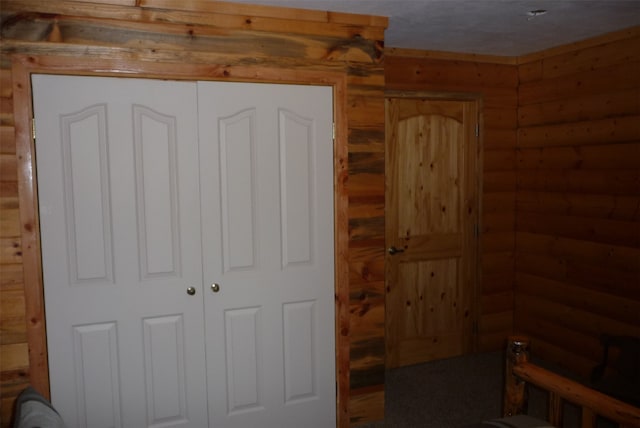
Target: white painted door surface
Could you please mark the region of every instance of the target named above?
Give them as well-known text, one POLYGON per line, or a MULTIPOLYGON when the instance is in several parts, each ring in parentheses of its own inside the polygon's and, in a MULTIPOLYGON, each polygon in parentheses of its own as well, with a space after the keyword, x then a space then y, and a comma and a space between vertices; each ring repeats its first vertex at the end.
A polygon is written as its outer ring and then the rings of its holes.
POLYGON ((52 398, 70 427, 148 426, 237 427, 268 426, 331 426, 335 424, 333 217, 333 190, 330 88, 37 75, 32 78, 37 132, 36 148, 48 346, 52 398), (218 293, 209 287, 219 283, 218 293))
POLYGON ((307 86, 199 82, 200 162, 202 181, 204 276, 206 285, 218 284, 220 291, 205 290, 208 373, 209 382, 216 386, 210 390, 209 407, 214 427, 335 427, 335 378, 334 313, 332 92, 331 88, 307 86))
POLYGON ((205 426, 207 417, 203 333, 201 245, 199 222, 196 84, 144 80, 37 75, 33 77, 34 105, 38 139, 36 149, 48 347, 52 400, 70 427, 205 426), (192 285, 199 295, 189 296, 185 290, 192 285))

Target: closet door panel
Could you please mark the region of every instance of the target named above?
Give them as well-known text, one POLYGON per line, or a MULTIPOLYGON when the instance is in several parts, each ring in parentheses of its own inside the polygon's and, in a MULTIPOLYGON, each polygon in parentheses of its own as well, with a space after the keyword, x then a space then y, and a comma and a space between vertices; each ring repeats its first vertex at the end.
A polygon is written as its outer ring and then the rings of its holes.
POLYGON ((37 173, 51 392, 53 404, 60 410, 68 426, 164 427, 179 426, 204 427, 207 423, 202 282, 196 95, 196 83, 133 79, 44 75, 33 75, 37 173), (187 287, 193 287, 195 295, 187 294, 187 287))
POLYGON ((203 233, 204 282, 213 286, 205 295, 206 338, 211 421, 213 427, 283 427, 288 426, 323 427, 335 425, 335 383, 333 194, 332 88, 326 87, 215 82, 198 82, 203 233))
POLYGON ((332 92, 330 87, 210 82, 191 83, 134 79, 37 75, 33 78, 37 134, 36 151, 52 398, 70 426, 155 426, 232 427, 331 426, 335 424, 335 376, 332 92))

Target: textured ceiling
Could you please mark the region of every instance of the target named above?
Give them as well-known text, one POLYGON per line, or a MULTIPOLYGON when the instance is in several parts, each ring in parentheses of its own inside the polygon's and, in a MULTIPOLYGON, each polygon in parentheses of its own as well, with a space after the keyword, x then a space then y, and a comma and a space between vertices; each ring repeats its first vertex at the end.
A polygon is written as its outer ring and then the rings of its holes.
POLYGON ((282 6, 287 7, 386 16, 390 19, 385 35, 385 46, 390 47, 507 56, 518 56, 640 25, 640 0, 341 0, 230 0, 235 2, 282 6), (545 15, 529 16, 528 11, 546 9, 545 15))

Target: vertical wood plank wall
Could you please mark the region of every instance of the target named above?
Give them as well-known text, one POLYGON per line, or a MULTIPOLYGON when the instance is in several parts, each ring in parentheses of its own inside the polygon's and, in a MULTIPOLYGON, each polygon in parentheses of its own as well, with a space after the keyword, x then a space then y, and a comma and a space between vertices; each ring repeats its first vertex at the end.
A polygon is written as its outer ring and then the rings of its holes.
POLYGON ((17 182, 16 148, 14 142, 11 73, 6 68, 7 64, 3 56, 1 63, 0 78, 0 416, 0 422, 3 427, 8 425, 9 421, 7 417, 10 413, 14 398, 25 385, 28 380, 28 351, 26 340, 25 306, 22 274, 19 212, 17 182))
POLYGON ((390 90, 442 92, 477 95, 482 99, 483 121, 481 140, 483 158, 481 212, 481 264, 479 300, 478 350, 484 351, 501 349, 506 336, 512 332, 513 308, 515 237, 515 161, 517 129, 517 68, 514 60, 494 58, 477 58, 470 55, 444 55, 410 50, 388 49, 385 56, 386 89, 390 90))
POLYGON ((2 58, 0 62, 0 301, 0 427, 9 426, 15 397, 29 382, 30 377, 27 345, 19 213, 11 74, 11 54, 18 53, 32 55, 59 55, 77 57, 79 61, 91 61, 92 57, 111 58, 125 62, 129 59, 209 66, 220 75, 233 78, 235 67, 254 69, 258 78, 265 68, 340 73, 346 75, 349 164, 347 188, 349 203, 349 262, 350 328, 339 333, 349 336, 350 356, 349 416, 352 424, 382 419, 384 406, 384 280, 384 95, 383 42, 387 18, 223 3, 214 1, 148 0, 94 0, 92 4, 60 0, 1 0, 0 7, 2 18, 2 58))
POLYGON ((516 251, 515 330, 529 335, 532 343, 532 353, 587 376, 603 355, 599 338, 602 333, 640 336, 640 29, 636 28, 607 37, 583 42, 571 47, 522 58, 518 67, 519 87, 516 207, 516 251))

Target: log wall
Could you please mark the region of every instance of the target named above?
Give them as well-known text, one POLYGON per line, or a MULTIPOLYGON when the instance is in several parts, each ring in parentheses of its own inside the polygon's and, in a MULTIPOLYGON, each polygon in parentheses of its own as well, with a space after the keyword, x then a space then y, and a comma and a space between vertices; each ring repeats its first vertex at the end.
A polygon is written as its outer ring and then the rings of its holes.
POLYGON ((601 358, 600 334, 604 333, 640 336, 640 146, 640 30, 638 27, 523 57, 508 59, 449 53, 388 49, 385 58, 386 87, 393 90, 468 93, 478 94, 484 102, 482 136, 484 156, 481 241, 481 293, 480 297, 479 350, 498 350, 511 330, 531 336, 536 355, 585 376, 601 358))
POLYGON ((25 319, 25 286, 21 240, 27 226, 20 219, 18 180, 16 146, 11 64, 13 55, 70 57, 86 64, 96 57, 126 64, 130 61, 173 63, 208 71, 216 78, 268 79, 279 69, 289 72, 341 73, 346 79, 346 121, 348 129, 348 176, 346 180, 349 231, 348 242, 348 308, 340 335, 346 337, 348 361, 337 363, 349 369, 339 375, 344 399, 339 409, 341 426, 382 419, 384 406, 384 278, 384 91, 383 46, 387 18, 224 3, 205 0, 95 0, 90 3, 59 0, 1 0, 0 5, 2 24, 2 57, 0 64, 0 376, 1 427, 9 426, 15 397, 32 379, 27 339, 27 326, 43 320, 25 319))
POLYGON ((534 354, 586 376, 599 361, 602 353, 599 337, 602 333, 640 336, 640 27, 519 59, 518 73, 519 79, 516 209, 515 330, 530 336, 534 354))
POLYGON ((478 311, 478 351, 500 350, 506 338, 512 331, 514 287, 516 157, 517 119, 517 95, 518 77, 515 59, 448 54, 396 49, 388 49, 385 56, 386 90, 410 91, 426 91, 436 93, 451 93, 455 96, 478 96, 481 101, 481 133, 483 166, 481 183, 482 191, 481 205, 480 250, 479 258, 481 266, 478 311))

